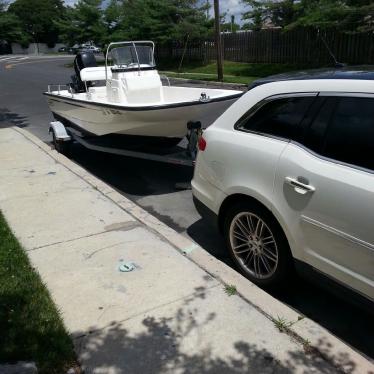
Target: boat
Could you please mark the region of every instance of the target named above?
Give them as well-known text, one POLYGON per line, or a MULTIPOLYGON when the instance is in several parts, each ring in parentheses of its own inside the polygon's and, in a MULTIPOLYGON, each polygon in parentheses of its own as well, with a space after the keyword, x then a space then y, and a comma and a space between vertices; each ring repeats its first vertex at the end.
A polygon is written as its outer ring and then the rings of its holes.
POLYGON ((95 56, 89 52, 78 53, 74 61, 75 74, 70 85, 50 85, 44 94, 54 117, 65 125, 69 125, 90 136, 105 137, 115 135, 127 136, 133 139, 158 139, 169 145, 177 144, 187 133, 187 123, 200 121, 203 129, 208 126, 242 95, 242 91, 223 89, 172 86, 168 81, 162 80, 156 67, 154 55, 155 46, 152 41, 128 41, 110 43, 106 51, 105 66, 97 66, 95 56))

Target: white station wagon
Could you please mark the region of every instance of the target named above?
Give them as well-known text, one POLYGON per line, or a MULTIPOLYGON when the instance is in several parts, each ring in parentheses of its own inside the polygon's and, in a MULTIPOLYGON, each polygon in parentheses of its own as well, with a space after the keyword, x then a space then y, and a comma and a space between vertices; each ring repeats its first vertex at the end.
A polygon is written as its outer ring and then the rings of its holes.
POLYGON ((248 91, 206 130, 201 138, 192 187, 195 205, 200 215, 213 221, 224 235, 230 254, 244 275, 259 286, 272 287, 281 284, 295 265, 297 270, 317 270, 324 280, 332 280, 354 291, 354 295, 369 302, 374 300, 374 81, 366 80, 363 72, 353 79, 310 79, 264 82, 248 91))

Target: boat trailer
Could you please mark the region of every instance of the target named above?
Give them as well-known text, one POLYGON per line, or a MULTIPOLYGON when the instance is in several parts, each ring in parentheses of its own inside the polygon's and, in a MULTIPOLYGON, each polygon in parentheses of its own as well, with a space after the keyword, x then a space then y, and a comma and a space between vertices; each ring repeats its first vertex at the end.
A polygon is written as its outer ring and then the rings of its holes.
POLYGON ((50 122, 49 133, 52 133, 54 146, 57 151, 63 154, 68 155, 71 144, 74 140, 87 148, 96 151, 136 158, 161 162, 170 164, 186 166, 194 166, 198 148, 198 143, 203 131, 200 121, 189 121, 187 124, 187 148, 176 146, 169 149, 160 149, 153 147, 146 149, 137 150, 119 147, 114 147, 103 144, 100 144, 100 137, 91 138, 78 130, 69 126, 65 126, 62 122, 58 121, 50 122))

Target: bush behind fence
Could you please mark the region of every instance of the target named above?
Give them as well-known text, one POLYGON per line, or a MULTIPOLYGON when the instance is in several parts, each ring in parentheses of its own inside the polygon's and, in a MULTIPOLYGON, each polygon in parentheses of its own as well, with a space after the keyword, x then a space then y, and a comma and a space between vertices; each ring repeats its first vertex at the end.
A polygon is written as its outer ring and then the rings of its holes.
MULTIPOLYGON (((351 64, 374 64, 374 33, 348 34, 330 31, 319 34, 316 30, 308 29, 299 29, 286 32, 276 29, 226 34, 222 34, 222 38, 224 59, 229 61, 259 63, 287 63, 321 65, 331 64, 333 61, 323 40, 324 39, 338 61, 351 64)), ((157 46, 157 57, 161 59, 170 58, 180 59, 185 52, 184 60, 200 60, 205 62, 216 59, 215 42, 209 39, 205 40, 189 41, 185 50, 185 43, 175 41, 167 45, 157 46)))

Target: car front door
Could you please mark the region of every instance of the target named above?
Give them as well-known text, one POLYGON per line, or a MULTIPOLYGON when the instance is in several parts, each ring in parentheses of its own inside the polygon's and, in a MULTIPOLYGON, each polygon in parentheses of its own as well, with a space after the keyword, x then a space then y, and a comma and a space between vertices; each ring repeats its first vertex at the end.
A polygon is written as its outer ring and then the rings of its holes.
POLYGON ((365 97, 339 96, 319 97, 320 105, 316 115, 311 121, 301 142, 290 142, 283 152, 278 165, 275 183, 275 208, 283 218, 293 239, 291 245, 295 257, 373 300, 374 300, 374 96, 366 95, 365 97))

